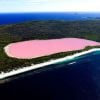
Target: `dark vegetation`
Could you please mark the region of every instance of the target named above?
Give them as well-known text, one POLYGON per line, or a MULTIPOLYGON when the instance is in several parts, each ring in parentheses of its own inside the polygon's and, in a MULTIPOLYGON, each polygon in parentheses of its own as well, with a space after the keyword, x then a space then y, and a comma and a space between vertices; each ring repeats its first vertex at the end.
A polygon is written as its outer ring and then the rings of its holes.
POLYGON ((58 38, 73 37, 82 38, 98 41, 100 41, 100 20, 88 20, 86 21, 35 21, 24 23, 17 24, 13 25, 1 26, 0 29, 0 35, 4 34, 10 36, 10 37, 14 37, 16 39, 15 41, 23 40, 38 39, 47 39, 58 38), (16 38, 17 36, 17 40, 16 38))
MULTIPOLYGON (((60 53, 48 56, 38 58, 34 59, 27 60, 25 59, 20 59, 10 58, 4 53, 3 48, 5 46, 10 43, 20 41, 22 41, 34 39, 49 39, 62 38, 73 37, 78 38, 82 38, 96 41, 100 42, 100 20, 96 20, 78 21, 65 21, 61 20, 63 21, 35 21, 24 23, 17 24, 11 25, 0 26, 0 71, 8 71, 12 69, 14 69, 20 67, 31 65, 32 63, 36 64, 37 63, 43 62, 51 59, 52 58, 58 58, 63 57, 67 55, 72 54, 76 52, 80 52, 81 51, 76 51, 60 53)), ((95 47, 88 47, 83 50, 85 50, 90 49, 95 47)))

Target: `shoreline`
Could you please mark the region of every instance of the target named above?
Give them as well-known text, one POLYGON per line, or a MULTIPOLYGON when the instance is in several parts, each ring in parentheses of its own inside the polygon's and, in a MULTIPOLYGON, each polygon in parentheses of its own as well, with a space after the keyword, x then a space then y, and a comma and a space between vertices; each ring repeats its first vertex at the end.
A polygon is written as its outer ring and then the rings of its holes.
POLYGON ((13 58, 15 56, 11 55, 11 52, 10 54, 9 49, 11 45, 12 44, 9 44, 3 48, 5 53, 7 54, 5 55, 8 55, 12 57, 13 58))
POLYGON ((15 69, 17 70, 12 69, 12 71, 8 72, 1 72, 0 75, 0 80, 11 77, 12 76, 16 75, 29 71, 40 68, 45 67, 49 65, 54 64, 65 61, 66 60, 71 60, 77 57, 90 53, 97 51, 100 51, 100 48, 95 48, 85 51, 83 51, 79 53, 76 53, 72 55, 67 56, 62 58, 54 59, 56 60, 52 59, 51 60, 38 64, 33 65, 35 64, 31 64, 31 66, 29 66, 21 68, 15 69))

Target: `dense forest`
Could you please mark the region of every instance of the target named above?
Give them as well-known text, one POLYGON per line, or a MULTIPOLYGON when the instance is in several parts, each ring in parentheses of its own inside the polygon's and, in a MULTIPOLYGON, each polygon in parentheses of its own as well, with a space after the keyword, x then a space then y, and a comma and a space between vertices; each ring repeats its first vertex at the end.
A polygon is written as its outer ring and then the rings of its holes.
POLYGON ((79 21, 54 21, 50 20, 48 21, 35 21, 23 23, 17 24, 12 25, 0 26, 0 38, 2 34, 3 35, 7 35, 13 38, 15 38, 15 41, 23 40, 38 39, 48 39, 57 38, 74 37, 82 38, 98 41, 100 41, 100 20, 95 20, 79 21), (17 40, 16 38, 17 36, 17 40))
MULTIPOLYGON (((68 54, 72 54, 79 51, 65 53, 61 53, 48 56, 45 57, 27 60, 26 59, 20 60, 22 59, 16 59, 7 57, 7 56, 4 52, 3 47, 10 43, 20 41, 22 41, 34 39, 49 39, 62 38, 73 37, 78 38, 82 38, 96 41, 100 42, 100 20, 96 20, 78 21, 63 21, 65 20, 58 21, 54 21, 51 20, 47 21, 34 21, 22 23, 10 25, 1 25, 0 28, 0 71, 8 71, 12 69, 12 68, 16 68, 25 66, 30 65, 33 63, 39 63, 52 58, 57 58, 65 56, 68 54)), ((87 49, 86 47, 85 51, 87 49)), ((89 48, 91 48, 90 46, 89 48)))

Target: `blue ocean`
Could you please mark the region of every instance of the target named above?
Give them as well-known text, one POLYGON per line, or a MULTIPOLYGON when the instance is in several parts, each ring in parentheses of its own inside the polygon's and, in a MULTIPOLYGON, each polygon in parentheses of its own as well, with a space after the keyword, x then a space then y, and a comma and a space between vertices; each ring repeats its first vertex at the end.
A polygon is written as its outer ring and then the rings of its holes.
POLYGON ((67 61, 67 60, 61 63, 57 64, 50 65, 45 67, 46 68, 35 70, 36 71, 31 71, 27 73, 25 73, 14 78, 8 82, 4 84, 0 85, 0 93, 1 97, 6 98, 7 98, 10 100, 13 98, 17 100, 21 99, 32 100, 100 100, 100 51, 96 51, 98 52, 93 52, 89 54, 83 55, 85 56, 78 57, 70 61, 67 61), (4 96, 2 95, 6 95, 4 96))
MULTIPOLYGON (((44 67, 46 68, 39 69, 21 74, 22 75, 15 76, 10 79, 6 82, 2 84, 0 84, 0 99, 3 100, 7 100, 5 99, 12 100, 58 100, 100 100, 100 52, 92 52, 92 53, 84 55, 85 56, 78 57, 70 61, 65 61, 61 63, 54 64, 44 67)), ((100 13, 11 13, 9 14, 0 14, 0 25, 5 25, 19 23, 35 20, 66 20, 70 21, 75 20, 83 20, 96 19, 100 18, 100 13)))
POLYGON ((49 13, 48 12, 46 13, 1 13, 0 16, 0 25, 12 24, 25 22, 29 21, 40 20, 87 20, 96 18, 96 19, 100 18, 100 13, 83 13, 79 12, 81 13, 75 13, 71 12, 67 13, 69 12, 63 12, 59 13, 61 12, 57 13, 58 12, 54 13, 51 13, 53 12, 49 13))

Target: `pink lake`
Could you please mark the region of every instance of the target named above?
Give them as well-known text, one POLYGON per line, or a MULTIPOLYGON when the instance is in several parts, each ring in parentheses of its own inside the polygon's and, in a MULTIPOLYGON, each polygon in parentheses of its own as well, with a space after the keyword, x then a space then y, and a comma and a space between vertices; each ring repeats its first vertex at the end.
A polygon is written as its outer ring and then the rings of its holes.
POLYGON ((11 57, 23 59, 29 59, 38 57, 45 56, 57 53, 70 51, 83 49, 84 48, 87 46, 93 46, 100 45, 100 43, 93 41, 83 39, 73 38, 63 38, 61 39, 42 40, 34 40, 19 42, 16 43, 12 43, 6 46, 5 49, 6 54, 11 57))

